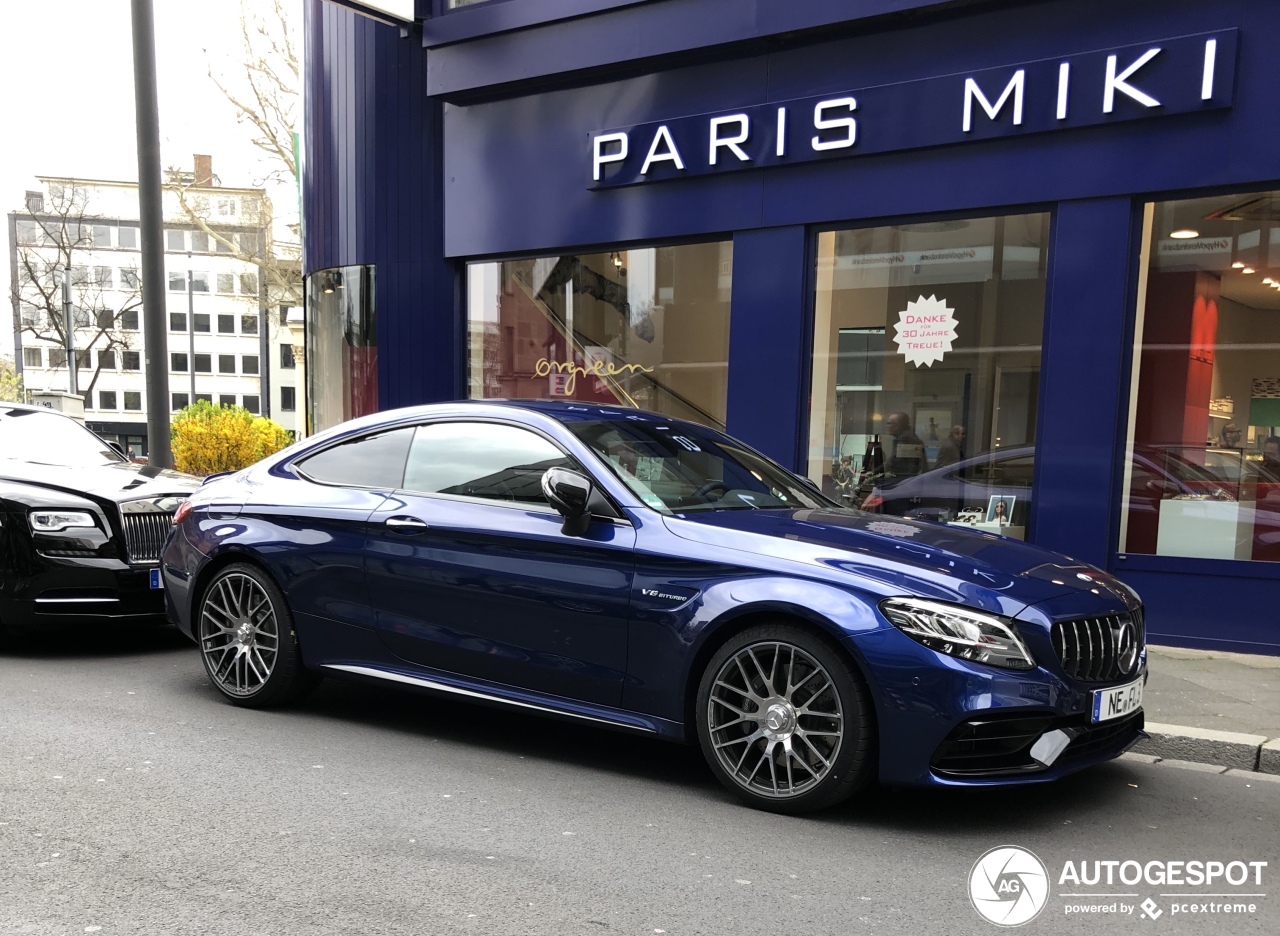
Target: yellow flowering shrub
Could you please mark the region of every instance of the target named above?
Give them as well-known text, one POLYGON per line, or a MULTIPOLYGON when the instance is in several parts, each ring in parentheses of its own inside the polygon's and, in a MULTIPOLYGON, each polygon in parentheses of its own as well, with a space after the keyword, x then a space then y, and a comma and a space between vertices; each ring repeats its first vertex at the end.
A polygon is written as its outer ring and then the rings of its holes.
POLYGON ((244 468, 286 447, 291 441, 285 429, 270 419, 253 414, 240 406, 225 406, 201 400, 182 409, 173 419, 171 425, 171 442, 175 468, 180 471, 201 476, 244 468))

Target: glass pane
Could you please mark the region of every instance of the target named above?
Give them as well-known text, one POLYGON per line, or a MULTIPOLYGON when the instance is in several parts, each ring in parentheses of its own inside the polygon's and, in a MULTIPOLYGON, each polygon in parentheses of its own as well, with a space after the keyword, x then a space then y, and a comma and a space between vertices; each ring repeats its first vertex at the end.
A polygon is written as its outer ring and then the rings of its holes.
POLYGON ((550 467, 574 467, 572 460, 549 441, 528 430, 498 424, 457 422, 425 426, 418 429, 410 449, 403 487, 414 492, 447 494, 497 500, 547 504, 541 489, 541 477, 550 467))
POLYGON ((1146 207, 1134 368, 1136 384, 1131 415, 1119 548, 1128 553, 1280 562, 1280 316, 1280 191, 1159 202, 1146 207))
POLYGON ((308 276, 306 327, 308 386, 306 399, 310 432, 328 428, 348 419, 374 412, 378 409, 376 290, 375 269, 371 266, 353 266, 314 272, 308 276))
POLYGON ((730 293, 732 274, 732 242, 726 241, 673 247, 649 248, 476 264, 468 267, 469 393, 472 398, 566 398, 626 405, 723 427, 726 419, 730 293))
POLYGON ((412 427, 387 432, 331 447, 299 463, 298 468, 309 478, 331 484, 393 489, 400 487, 404 473, 406 456, 415 431, 412 427))
POLYGON ((808 473, 825 492, 845 504, 921 519, 981 524, 1006 535, 1025 538, 1030 509, 1043 322, 1048 214, 1039 214, 907 224, 820 233, 818 247, 808 473))

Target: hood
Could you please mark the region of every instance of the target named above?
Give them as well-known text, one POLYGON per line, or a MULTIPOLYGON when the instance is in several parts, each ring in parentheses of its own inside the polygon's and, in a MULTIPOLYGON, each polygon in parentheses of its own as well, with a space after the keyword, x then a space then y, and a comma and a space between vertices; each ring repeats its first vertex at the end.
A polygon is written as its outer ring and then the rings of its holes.
POLYGON ((0 478, 40 487, 45 487, 73 494, 86 494, 100 500, 119 502, 166 494, 189 494, 200 486, 200 479, 176 471, 156 469, 150 466, 126 462, 74 467, 13 460, 0 459, 0 478))
POLYGON ((858 576, 869 589, 883 595, 910 593, 1000 610, 1011 615, 1025 607, 1069 594, 1091 595, 1121 609, 1138 604, 1134 595, 1117 580, 1095 568, 1041 548, 988 533, 849 510, 727 510, 699 512, 663 517, 672 533, 692 541, 786 559, 858 576))

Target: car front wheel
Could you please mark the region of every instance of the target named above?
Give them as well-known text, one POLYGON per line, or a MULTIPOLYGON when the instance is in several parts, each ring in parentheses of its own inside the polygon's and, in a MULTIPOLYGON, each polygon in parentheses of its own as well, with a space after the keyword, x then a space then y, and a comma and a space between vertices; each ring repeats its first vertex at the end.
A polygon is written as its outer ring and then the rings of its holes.
POLYGON ((318 682, 318 677, 304 669, 290 612, 279 588, 263 571, 248 563, 235 563, 219 571, 203 592, 198 611, 198 638, 205 669, 212 682, 226 699, 239 706, 264 707, 288 703, 301 697, 318 682))
POLYGON ((867 781, 873 768, 874 721, 869 693, 859 671, 827 641, 792 624, 754 626, 730 639, 712 658, 701 678, 697 702, 697 731, 703 754, 720 782, 750 805, 775 812, 801 813, 829 807, 852 795, 867 781))

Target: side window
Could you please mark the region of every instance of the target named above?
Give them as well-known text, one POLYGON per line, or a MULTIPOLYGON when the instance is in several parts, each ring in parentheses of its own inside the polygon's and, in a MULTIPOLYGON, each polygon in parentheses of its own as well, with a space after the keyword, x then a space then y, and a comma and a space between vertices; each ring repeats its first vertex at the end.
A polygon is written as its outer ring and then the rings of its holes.
POLYGON ((963 469, 958 475, 959 479, 968 483, 992 486, 1029 488, 1032 486, 1034 467, 1034 456, 1030 455, 1003 459, 994 455, 988 459, 977 460, 963 469))
POLYGON ((520 503, 547 504, 541 490, 541 476, 550 467, 577 467, 573 460, 554 445, 532 431, 509 425, 475 422, 447 422, 418 427, 411 446, 403 486, 405 490, 427 494, 446 494, 520 503))
POLYGON ((406 458, 415 431, 412 426, 364 437, 326 449, 297 463, 297 467, 306 477, 319 482, 342 485, 392 489, 400 488, 404 473, 406 458))

